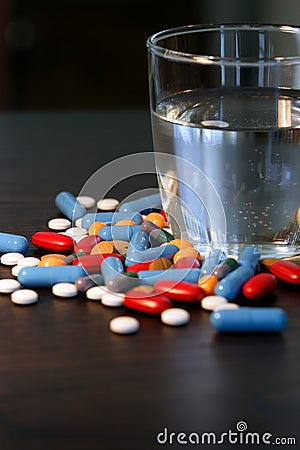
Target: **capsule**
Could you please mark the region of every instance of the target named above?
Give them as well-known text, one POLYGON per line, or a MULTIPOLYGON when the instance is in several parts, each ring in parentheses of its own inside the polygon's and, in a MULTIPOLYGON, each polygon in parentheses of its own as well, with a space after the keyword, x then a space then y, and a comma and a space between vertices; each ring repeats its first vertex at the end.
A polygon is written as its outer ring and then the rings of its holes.
POLYGON ((161 204, 161 200, 160 195, 161 194, 158 193, 147 196, 131 201, 124 203, 119 206, 119 211, 122 212, 130 212, 139 211, 143 212, 147 209, 156 209, 161 210, 162 205, 161 204))
POLYGON ((130 225, 124 226, 120 225, 122 226, 106 226, 100 229, 99 232, 99 236, 103 239, 109 241, 113 240, 117 240, 130 241, 134 233, 138 232, 136 231, 141 231, 141 227, 138 225, 132 226, 130 225))
POLYGON ((80 266, 84 268, 84 269, 88 274, 99 273, 101 269, 101 265, 104 260, 109 257, 113 257, 117 258, 121 261, 123 260, 122 256, 118 254, 112 253, 114 254, 104 254, 84 255, 79 257, 74 260, 72 264, 76 266, 80 266))
POLYGON ((227 310, 226 309, 213 312, 210 317, 210 322, 214 328, 221 332, 279 332, 283 330, 286 325, 287 319, 285 312, 280 308, 256 308, 242 307, 237 309, 227 310))
POLYGON ((226 260, 217 267, 213 273, 214 276, 219 280, 220 280, 223 278, 238 267, 240 265, 239 264, 235 259, 231 258, 227 258, 226 260))
POLYGON ((178 248, 174 245, 164 245, 166 246, 155 247, 141 251, 137 250, 131 246, 129 246, 126 257, 125 264, 127 267, 138 262, 140 262, 157 259, 157 258, 164 257, 172 259, 175 253, 178 252, 178 248))
POLYGON ((272 294, 277 284, 277 278, 273 275, 269 273, 261 273, 252 277, 243 285, 242 292, 245 297, 249 299, 255 300, 259 300, 267 297, 272 294))
POLYGON ((122 262, 117 258, 113 256, 110 256, 103 261, 101 265, 101 270, 104 280, 106 287, 108 284, 108 282, 119 274, 121 274, 124 272, 124 268, 122 262))
POLYGON ((222 250, 216 249, 212 249, 211 251, 204 260, 203 264, 202 265, 202 269, 201 274, 204 275, 211 275, 215 270, 218 265, 224 260, 225 256, 224 252, 222 250))
POLYGON ((157 282, 154 286, 154 291, 159 294, 163 294, 175 301, 190 302, 195 302, 199 303, 205 295, 205 293, 200 287, 195 284, 187 282, 175 282, 170 280, 168 281, 163 281, 157 282))
POLYGON ((121 220, 132 220, 137 225, 141 224, 142 220, 141 214, 137 212, 102 212, 98 213, 91 213, 85 214, 83 218, 80 226, 88 230, 91 224, 97 221, 103 222, 107 225, 113 225, 121 220))
POLYGON ((150 242, 152 247, 157 246, 170 242, 174 240, 174 236, 167 232, 166 230, 162 229, 155 229, 157 230, 152 230, 149 234, 150 242))
POLYGON ((124 305, 128 308, 148 314, 155 315, 159 315, 165 310, 172 307, 172 304, 169 298, 163 295, 152 295, 148 296, 144 294, 142 296, 130 294, 126 293, 124 299, 124 305))
POLYGON ((65 191, 58 193, 55 199, 55 203, 59 210, 69 219, 74 221, 82 217, 86 214, 86 210, 85 207, 80 204, 72 193, 65 191))
POLYGON ((86 275, 86 274, 83 268, 76 266, 60 266, 40 267, 36 266, 34 267, 27 267, 21 270, 20 271, 17 278, 20 283, 25 287, 50 287, 57 283, 64 282, 68 282, 73 283, 79 278, 86 275))
POLYGON ((84 276, 79 278, 75 280, 75 286, 78 292, 85 292, 90 288, 96 285, 96 283, 88 276, 84 276))
POLYGON ((129 266, 129 267, 126 268, 126 272, 133 271, 137 273, 141 271, 149 270, 149 266, 152 261, 146 261, 138 263, 129 266))
POLYGON ((109 290, 113 292, 126 292, 131 289, 138 286, 140 284, 140 280, 138 278, 131 276, 131 273, 127 273, 125 274, 120 274, 114 277, 107 282, 106 285, 109 290))
POLYGON ((171 269, 167 270, 163 270, 141 271, 137 274, 142 281, 142 284, 154 286, 157 282, 162 281, 170 280, 175 281, 185 281, 193 283, 197 283, 200 273, 200 269, 171 269))
POLYGON ((91 236, 86 236, 79 241, 74 247, 74 252, 76 253, 80 253, 82 252, 86 254, 89 254, 94 246, 101 241, 101 240, 100 236, 90 235, 91 236))
POLYGON ((1 231, 0 236, 0 253, 10 253, 12 252, 25 254, 28 250, 28 243, 27 239, 23 236, 9 233, 2 233, 1 231))
POLYGON ((257 268, 260 257, 260 251, 255 247, 249 246, 244 249, 240 255, 238 259, 238 261, 239 265, 248 267, 253 270, 254 273, 256 269, 257 268))
POLYGON ((200 262, 196 259, 192 257, 183 257, 185 258, 181 258, 174 264, 174 268, 176 269, 189 268, 200 268, 200 262))
POLYGON ((234 271, 229 273, 229 274, 216 284, 214 291, 215 294, 226 298, 229 300, 233 299, 240 293, 243 286, 246 282, 248 280, 254 275, 254 270, 247 265, 243 265, 235 269, 234 271))
POLYGON ((64 252, 72 250, 74 243, 73 239, 69 236, 61 234, 54 232, 36 232, 32 237, 32 244, 40 248, 47 250, 57 251, 64 252))
POLYGON ((300 284, 300 265, 298 265, 289 261, 278 260, 271 265, 270 269, 271 273, 281 280, 287 282, 287 283, 296 284, 296 285, 300 284))

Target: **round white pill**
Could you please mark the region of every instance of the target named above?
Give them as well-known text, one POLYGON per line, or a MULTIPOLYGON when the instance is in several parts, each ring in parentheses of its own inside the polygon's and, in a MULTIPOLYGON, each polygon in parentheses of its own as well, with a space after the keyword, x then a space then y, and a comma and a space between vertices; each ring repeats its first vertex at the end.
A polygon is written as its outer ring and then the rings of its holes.
POLYGON ((10 252, 12 253, 6 253, 2 255, 0 260, 3 265, 5 265, 12 266, 17 264, 19 260, 24 258, 24 255, 20 253, 14 252, 10 252))
POLYGON ((105 294, 109 293, 109 290, 104 286, 93 286, 86 291, 86 297, 91 300, 101 300, 101 299, 105 294))
POLYGON ((228 302, 217 306, 213 311, 227 310, 238 309, 239 307, 240 306, 234 303, 228 302))
POLYGON ((11 295, 11 301, 16 304, 21 305, 29 305, 37 302, 38 300, 38 294, 34 290, 26 289, 15 290, 11 295))
POLYGON ((75 284, 66 282, 62 282, 60 283, 56 283, 52 288, 52 293, 57 296, 66 298, 68 297, 72 297, 76 296, 78 292, 76 287, 75 284))
POLYGON ((205 120, 200 123, 204 126, 211 127, 225 128, 229 126, 229 123, 225 121, 217 120, 205 120))
POLYGON ((109 326, 111 331, 118 334, 131 334, 136 333, 139 329, 140 325, 138 320, 136 318, 129 316, 118 316, 111 320, 109 326))
POLYGON ((48 221, 48 228, 59 231, 65 230, 71 226, 71 221, 67 219, 63 218, 55 218, 48 221))
POLYGON ((161 320, 164 324, 172 326, 181 326, 185 325, 189 322, 190 318, 190 314, 185 310, 181 308, 169 308, 162 312, 161 316, 161 320))
POLYGON ((90 196, 77 196, 77 200, 80 204, 86 208, 91 208, 95 206, 96 202, 94 198, 90 196))
POLYGON ((213 311, 216 307, 222 305, 222 304, 226 304, 229 302, 228 301, 225 297, 221 296, 213 295, 209 295, 211 296, 207 296, 202 299, 201 304, 202 308, 207 310, 209 311, 213 311))
POLYGON ((81 228, 82 222, 82 218, 78 218, 75 222, 75 226, 81 228))
POLYGON ((19 265, 14 265, 16 266, 12 267, 11 272, 12 275, 16 277, 17 277, 20 271, 21 269, 22 271, 22 267, 19 265))
POLYGON ((26 257, 24 258, 19 260, 17 264, 18 266, 23 267, 33 267, 38 265, 40 261, 40 259, 39 258, 31 257, 26 257))
POLYGON ((1 279, 0 282, 0 293, 11 293, 15 291, 20 288, 21 285, 20 284, 17 280, 11 279, 1 279))
POLYGON ((105 306, 112 307, 119 307, 123 305, 125 294, 118 293, 120 294, 114 293, 107 293, 103 295, 101 299, 101 303, 105 306))
POLYGON ((77 227, 70 227, 72 228, 68 228, 65 232, 65 234, 74 238, 75 238, 87 235, 88 232, 87 231, 85 228, 77 227))
POLYGON ((97 203, 97 208, 101 210, 115 210, 119 204, 119 202, 117 199, 113 198, 106 198, 99 200, 97 203))

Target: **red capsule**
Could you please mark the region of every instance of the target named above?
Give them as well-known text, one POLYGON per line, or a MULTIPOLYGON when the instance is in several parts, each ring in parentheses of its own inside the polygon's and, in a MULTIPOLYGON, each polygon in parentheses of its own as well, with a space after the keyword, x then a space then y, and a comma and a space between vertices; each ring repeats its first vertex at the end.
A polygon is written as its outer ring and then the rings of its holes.
POLYGON ((164 281, 160 281, 155 284, 154 287, 155 292, 165 295, 173 300, 177 301, 188 302, 200 302, 205 295, 206 295, 202 288, 195 284, 183 281, 179 282, 168 280, 164 281))
POLYGON ((32 244, 38 247, 46 250, 55 251, 65 252, 69 251, 73 249, 74 242, 72 237, 54 232, 36 232, 32 237, 32 244))
POLYGON ((258 300, 262 299, 271 295, 275 288, 278 282, 275 276, 269 273, 261 273, 254 276, 247 281, 244 285, 242 290, 243 294, 246 298, 254 300, 258 300))
POLYGON ((191 268, 199 268, 200 266, 200 262, 196 259, 192 257, 185 257, 178 259, 174 266, 174 269, 191 268))
POLYGON ((81 239, 74 247, 74 252, 78 253, 82 252, 88 254, 90 253, 92 248, 99 242, 101 241, 101 240, 100 236, 93 235, 89 235, 81 239))
POLYGON ((300 266, 294 263, 288 261, 278 260, 271 265, 270 269, 271 273, 281 280, 282 280, 288 283, 295 284, 300 284, 300 266))
POLYGON ((139 271, 148 270, 149 268, 149 266, 152 261, 145 261, 143 262, 137 263, 130 266, 126 268, 126 272, 130 272, 132 271, 138 273, 139 271))
POLYGON ((77 265, 83 267, 86 272, 89 273, 99 273, 101 269, 101 265, 103 261, 105 258, 113 256, 123 261, 123 259, 121 255, 117 254, 112 254, 108 253, 106 254, 102 254, 98 254, 90 255, 86 255, 80 256, 73 261, 72 265, 77 265))
MULTIPOLYGON (((129 292, 126 292, 124 300, 124 306, 134 310, 149 314, 156 315, 160 315, 163 311, 172 307, 172 304, 169 298, 164 295, 148 295, 148 296, 143 293, 143 296, 137 294, 133 294, 129 292)), ((141 292, 138 293, 141 294, 141 292)))

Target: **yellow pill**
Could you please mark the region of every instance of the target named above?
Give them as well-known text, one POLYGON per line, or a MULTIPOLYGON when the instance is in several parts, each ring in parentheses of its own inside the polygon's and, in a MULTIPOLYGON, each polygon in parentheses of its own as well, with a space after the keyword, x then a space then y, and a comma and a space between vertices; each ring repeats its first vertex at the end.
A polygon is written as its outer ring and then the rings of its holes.
POLYGON ((265 258, 260 261, 260 264, 263 269, 267 271, 270 271, 270 268, 272 264, 278 260, 277 258, 265 258))
POLYGON ((172 262, 168 259, 163 257, 155 260, 150 263, 149 266, 148 270, 165 270, 171 267, 172 266, 172 262))
POLYGON ((114 253, 114 245, 113 241, 102 241, 98 243, 92 248, 92 249, 90 253, 91 255, 95 254, 104 253, 114 253))
POLYGON ((128 241, 118 240, 113 240, 114 248, 120 255, 125 256, 129 245, 129 243, 128 241))
POLYGON ((137 224, 133 221, 128 219, 125 219, 121 220, 115 223, 114 226, 134 226, 137 224))
POLYGON ((54 257, 52 257, 48 256, 47 258, 43 258, 38 264, 38 266, 44 267, 57 266, 64 266, 65 264, 62 259, 54 257))
POLYGON ((187 257, 191 257, 197 259, 200 263, 202 260, 200 253, 194 248, 189 247, 185 247, 181 249, 176 253, 175 254, 173 258, 173 262, 176 263, 179 259, 187 257))
POLYGON ((198 286, 202 288, 206 294, 207 295, 214 295, 214 291, 215 287, 219 280, 214 276, 212 275, 203 275, 205 276, 201 276, 198 281, 198 286))
POLYGON ((99 230, 105 226, 106 226, 106 224, 102 222, 95 222, 91 224, 88 230, 88 235, 94 235, 98 236, 99 230))
POLYGON ((63 259, 66 258, 66 255, 61 254, 57 254, 53 253, 54 254, 47 254, 40 257, 41 261, 50 257, 51 258, 63 259))
POLYGON ((168 244, 176 245, 179 249, 186 248, 194 248, 193 245, 193 244, 186 240, 182 239, 175 239, 173 240, 168 242, 168 244))
POLYGON ((130 292, 141 292, 145 294, 151 294, 155 292, 153 286, 145 285, 139 285, 141 286, 137 286, 131 289, 130 292))
POLYGON ((153 223, 161 228, 163 228, 165 225, 165 220, 163 216, 161 214, 157 213, 150 213, 146 216, 145 220, 149 221, 153 223))

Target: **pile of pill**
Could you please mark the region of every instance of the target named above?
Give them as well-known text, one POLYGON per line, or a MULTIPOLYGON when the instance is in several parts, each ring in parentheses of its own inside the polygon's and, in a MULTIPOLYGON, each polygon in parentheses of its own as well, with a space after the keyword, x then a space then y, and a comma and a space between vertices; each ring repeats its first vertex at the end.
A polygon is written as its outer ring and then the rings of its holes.
MULTIPOLYGON (((47 287, 52 289, 53 295, 62 298, 71 298, 84 293, 87 299, 100 301, 104 306, 113 308, 124 307, 128 310, 158 316, 167 326, 184 326, 190 321, 190 315, 183 305, 194 306, 210 312, 210 322, 219 332, 280 332, 286 325, 286 314, 282 308, 258 306, 259 300, 269 297, 276 287, 278 280, 295 285, 300 285, 300 266, 292 262, 278 259, 261 260, 258 248, 250 246, 245 248, 237 258, 226 256, 221 250, 213 249, 205 257, 187 240, 174 237, 168 226, 168 219, 161 205, 160 196, 156 194, 133 201, 121 204, 115 199, 105 198, 98 202, 90 196, 75 197, 72 193, 63 191, 56 196, 55 203, 63 217, 52 218, 48 223, 49 231, 37 231, 31 237, 31 243, 45 253, 41 258, 26 256, 29 247, 26 237, 4 232, 0 233, 0 263, 10 267, 13 278, 0 279, 0 293, 9 294, 12 302, 19 305, 28 305, 38 302, 38 293, 33 289, 47 287), (254 306, 241 306, 233 301, 242 297, 254 306), (97 206, 97 212, 87 212, 97 206)), ((109 327, 113 333, 130 334, 139 331, 140 324, 137 318, 127 314, 118 316, 111 320, 109 327)))

